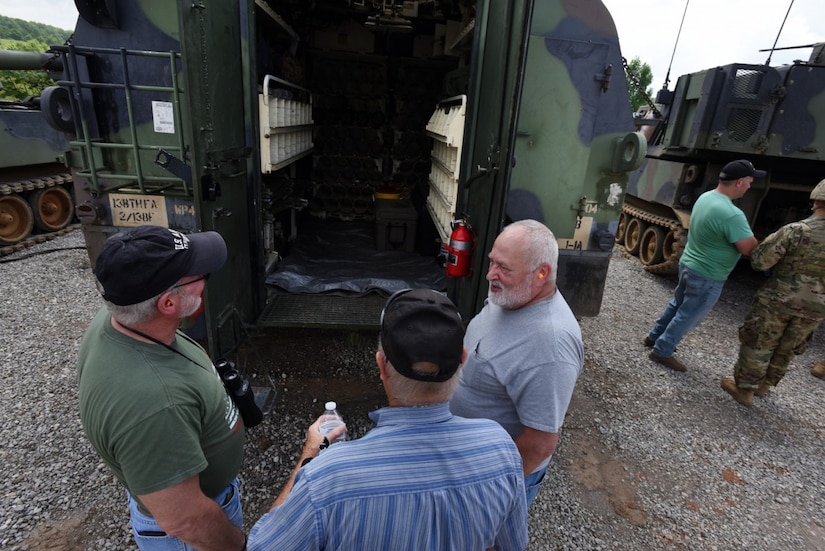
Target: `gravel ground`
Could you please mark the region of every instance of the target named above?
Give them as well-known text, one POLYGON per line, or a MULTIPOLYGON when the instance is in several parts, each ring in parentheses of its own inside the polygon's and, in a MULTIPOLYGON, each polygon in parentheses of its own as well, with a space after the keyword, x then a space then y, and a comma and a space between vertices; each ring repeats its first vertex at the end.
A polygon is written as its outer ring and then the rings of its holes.
MULTIPOLYGON (((649 275, 616 252, 612 260, 601 315, 581 321, 587 358, 551 470, 530 512, 530 550, 577 549, 825 549, 825 475, 823 471, 825 383, 809 375, 810 365, 825 357, 825 337, 818 330, 807 353, 797 358, 778 389, 748 409, 734 402, 719 386, 719 379, 730 374, 738 345, 736 332, 761 277, 742 269, 734 273, 713 313, 679 345, 678 355, 690 370, 675 374, 648 360, 640 340, 671 294, 676 279, 649 275)), ((8 372, 1 391, 0 465, 0 549, 57 551, 133 549, 123 491, 95 456, 82 433, 77 414, 74 362, 82 334, 99 304, 87 261, 79 231, 16 254, 18 258, 43 249, 68 249, 0 264, 0 292, 3 313, 0 323, 0 355, 8 372)), ((307 426, 321 412, 324 400, 335 399, 355 438, 370 428, 365 413, 383 404, 383 394, 373 366, 374 335, 325 332, 255 333, 236 359, 259 386, 270 377, 280 393, 276 410, 261 425, 250 430, 242 479, 247 526, 266 509, 294 464, 307 426)))

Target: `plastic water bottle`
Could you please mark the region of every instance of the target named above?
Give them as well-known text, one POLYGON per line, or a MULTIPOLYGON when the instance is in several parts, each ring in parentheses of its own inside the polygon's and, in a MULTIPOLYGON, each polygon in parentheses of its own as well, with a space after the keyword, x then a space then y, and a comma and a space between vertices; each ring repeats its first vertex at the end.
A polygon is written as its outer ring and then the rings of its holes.
MULTIPOLYGON (((333 400, 325 403, 325 410, 320 423, 319 430, 320 433, 325 435, 337 427, 344 424, 343 419, 337 411, 337 404, 333 400)), ((346 432, 332 442, 332 443, 346 440, 346 432)))

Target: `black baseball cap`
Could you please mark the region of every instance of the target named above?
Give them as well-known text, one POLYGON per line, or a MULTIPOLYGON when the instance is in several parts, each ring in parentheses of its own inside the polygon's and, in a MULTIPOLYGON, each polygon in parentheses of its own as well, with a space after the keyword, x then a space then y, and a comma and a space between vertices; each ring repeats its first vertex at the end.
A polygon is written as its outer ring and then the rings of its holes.
POLYGON ((448 380, 457 372, 462 360, 465 327, 460 315, 453 303, 444 294, 428 289, 401 290, 390 297, 386 303, 381 315, 381 344, 385 355, 396 371, 405 377, 421 381, 440 382, 448 380), (432 362, 438 366, 438 372, 425 374, 411 369, 416 362, 432 362))
POLYGON ((726 181, 731 181, 746 177, 761 178, 767 175, 765 170, 757 170, 750 161, 742 159, 727 163, 723 168, 719 176, 719 180, 726 181))
POLYGON ((117 305, 125 306, 139 303, 158 295, 171 287, 183 277, 207 274, 217 270, 225 263, 227 256, 226 244, 221 235, 214 231, 186 234, 161 226, 140 226, 113 235, 106 241, 96 261, 94 274, 102 286, 104 299, 117 305))

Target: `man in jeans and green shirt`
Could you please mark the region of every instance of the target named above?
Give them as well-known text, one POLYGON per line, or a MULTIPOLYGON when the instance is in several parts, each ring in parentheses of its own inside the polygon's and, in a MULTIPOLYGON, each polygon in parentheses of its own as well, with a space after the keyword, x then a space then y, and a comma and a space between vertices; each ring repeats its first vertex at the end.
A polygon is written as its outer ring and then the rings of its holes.
POLYGON ((702 194, 693 206, 686 247, 680 259, 678 283, 673 297, 644 339, 644 345, 651 348, 650 359, 676 371, 685 372, 687 367, 672 354, 684 335, 701 322, 717 301, 728 276, 742 255, 748 256, 758 243, 744 214, 733 202, 745 195, 756 177, 765 177, 765 171, 756 170, 749 160, 736 160, 725 165, 720 173, 717 187, 702 194))
POLYGON ((226 244, 218 232, 185 234, 163 227, 143 226, 115 234, 105 242, 93 271, 105 303, 90 325, 78 353, 79 408, 83 429, 97 453, 127 490, 133 535, 139 549, 157 551, 217 551, 246 549, 237 476, 242 464, 245 428, 241 415, 225 389, 209 356, 197 343, 178 330, 181 321, 199 310, 208 274, 221 268, 227 256, 226 244))

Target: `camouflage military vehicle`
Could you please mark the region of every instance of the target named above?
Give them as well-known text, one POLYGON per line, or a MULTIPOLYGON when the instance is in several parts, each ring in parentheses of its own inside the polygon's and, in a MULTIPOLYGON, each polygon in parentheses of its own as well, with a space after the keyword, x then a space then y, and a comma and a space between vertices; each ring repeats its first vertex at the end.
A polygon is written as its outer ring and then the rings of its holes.
POLYGON ((810 213, 809 193, 825 173, 825 135, 821 130, 825 122, 825 44, 814 45, 809 59, 782 66, 732 64, 682 76, 678 80, 674 91, 662 90, 657 97, 657 112, 649 108, 637 121, 649 140, 647 156, 641 168, 631 177, 616 238, 629 254, 637 256, 647 271, 662 273, 675 271, 685 243, 692 205, 701 193, 716 186, 718 174, 726 162, 740 158, 750 159, 758 169, 767 171, 767 177, 754 182, 750 190, 737 204, 745 213, 758 239, 785 224, 803 218, 810 213))
MULTIPOLYGON (((49 126, 40 108, 40 98, 29 98, 23 101, 0 100, 0 256, 17 251, 65 232, 74 217, 74 203, 71 191, 71 176, 63 161, 67 143, 64 133, 49 126)), ((56 61, 53 57, 42 54, 12 51, 0 51, 0 68, 11 70, 39 70, 56 61)))
POLYGON ((80 16, 70 45, 56 47, 67 69, 60 100, 70 102, 74 125, 68 156, 74 179, 78 213, 92 262, 109 234, 146 222, 188 231, 216 230, 225 237, 230 251, 228 266, 211 278, 206 297, 206 332, 215 355, 233 348, 246 325, 273 326, 375 328, 385 295, 398 288, 427 286, 447 291, 469 320, 486 298, 487 251, 507 220, 538 217, 554 231, 562 248, 557 282, 578 315, 598 314, 627 178, 644 157, 645 141, 634 129, 616 30, 608 10, 598 1, 420 1, 414 2, 261 0, 180 2, 90 0, 76 3, 80 16), (443 251, 466 262, 465 271, 447 279, 437 259, 443 251), (453 226, 472 237, 450 244, 453 226))

